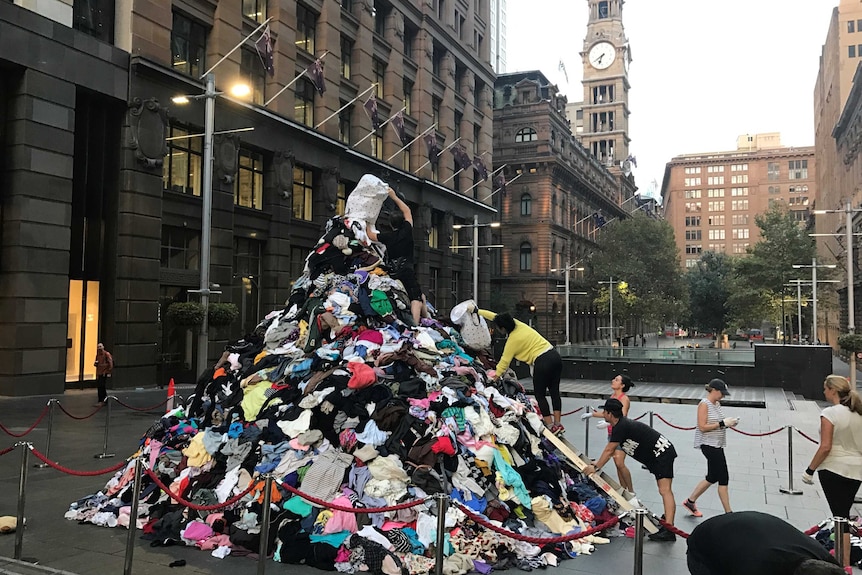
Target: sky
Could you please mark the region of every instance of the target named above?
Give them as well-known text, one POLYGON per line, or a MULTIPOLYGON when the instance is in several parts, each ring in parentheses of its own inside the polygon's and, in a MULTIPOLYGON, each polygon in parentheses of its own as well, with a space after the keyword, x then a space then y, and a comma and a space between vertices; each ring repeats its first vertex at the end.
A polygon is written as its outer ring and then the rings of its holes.
MULTIPOLYGON (((632 52, 629 93, 631 153, 636 157, 635 180, 642 194, 655 178, 660 193, 665 164, 678 154, 735 150, 738 135, 779 131, 784 146, 814 146, 813 94, 822 46, 825 41, 832 12, 839 0, 723 0, 717 3, 692 0, 629 0, 623 7, 623 22, 632 52)), ((541 70, 572 102, 583 100, 581 52, 588 19, 588 0, 507 0, 507 72, 541 70), (565 65, 569 83, 558 66, 561 59, 565 65)))

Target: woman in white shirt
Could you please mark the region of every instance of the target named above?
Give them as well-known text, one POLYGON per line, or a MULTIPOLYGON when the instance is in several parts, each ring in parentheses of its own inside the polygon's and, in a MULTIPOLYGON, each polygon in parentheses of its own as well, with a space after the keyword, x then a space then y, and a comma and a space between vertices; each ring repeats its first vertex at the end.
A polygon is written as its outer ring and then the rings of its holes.
MULTIPOLYGON (((825 398, 832 405, 822 410, 820 418, 820 444, 803 476, 803 482, 813 485, 813 474, 817 469, 821 485, 833 516, 848 518, 856 494, 862 482, 862 398, 850 385, 849 381, 843 376, 828 375, 824 383, 823 390, 825 398)), ((850 543, 850 535, 845 533, 844 557, 840 559, 845 567, 849 565, 850 543)))

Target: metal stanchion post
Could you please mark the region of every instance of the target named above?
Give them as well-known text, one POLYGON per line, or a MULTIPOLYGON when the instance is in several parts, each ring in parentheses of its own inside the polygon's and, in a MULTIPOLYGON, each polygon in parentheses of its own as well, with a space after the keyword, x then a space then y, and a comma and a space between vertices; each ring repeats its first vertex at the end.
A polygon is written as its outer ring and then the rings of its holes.
POLYGON ((17 560, 22 560, 23 544, 23 540, 25 525, 25 518, 24 514, 25 506, 25 490, 27 478, 29 450, 32 444, 24 442, 19 442, 14 445, 22 448, 22 453, 19 480, 18 501, 16 519, 16 527, 13 558, 17 560))
POLYGON ((126 550, 124 566, 124 575, 131 575, 138 513, 139 501, 141 490, 143 461, 141 457, 137 457, 135 461, 134 476, 132 488, 133 489, 126 546, 126 550))
POLYGON ((651 409, 649 412, 649 426, 652 428, 654 428, 654 413, 651 409))
POLYGON ((647 513, 647 509, 638 508, 634 510, 635 518, 634 552, 633 571, 633 575, 643 575, 643 565, 644 529, 644 524, 647 513))
POLYGON ((109 436, 109 429, 111 417, 111 400, 116 400, 115 396, 107 396, 105 400, 106 409, 106 413, 104 431, 104 440, 102 453, 94 456, 95 458, 100 459, 111 458, 115 456, 115 454, 107 452, 109 436))
POLYGON ((259 554, 257 569, 257 575, 264 575, 266 568, 266 562, 268 554, 268 545, 270 521, 271 503, 271 496, 273 481, 271 474, 266 474, 264 484, 264 494, 261 519, 259 554))
POLYGON ((833 517, 834 527, 834 544, 835 558, 842 566, 844 565, 845 543, 844 538, 848 531, 848 519, 840 517, 833 517))
POLYGON ((794 488, 793 454, 793 436, 794 426, 787 426, 788 434, 788 488, 780 487, 779 490, 782 493, 796 495, 801 495, 803 491, 794 488))
MULTIPOLYGON (((52 437, 52 433, 54 418, 55 404, 58 400, 54 397, 48 401, 49 410, 48 417, 48 428, 45 452, 44 451, 46 458, 49 458, 52 437)), ((45 468, 49 466, 45 463, 39 463, 34 465, 35 468, 45 468)))
POLYGON ((437 526, 435 552, 435 575, 442 575, 443 571, 445 536, 445 524, 447 505, 447 496, 441 493, 437 495, 437 526))
MULTIPOLYGON (((585 419, 585 432, 584 449, 584 453, 585 457, 589 457, 589 441, 590 425, 592 421, 592 417, 585 419)), ((586 405, 586 410, 588 414, 591 414, 591 407, 586 405)))

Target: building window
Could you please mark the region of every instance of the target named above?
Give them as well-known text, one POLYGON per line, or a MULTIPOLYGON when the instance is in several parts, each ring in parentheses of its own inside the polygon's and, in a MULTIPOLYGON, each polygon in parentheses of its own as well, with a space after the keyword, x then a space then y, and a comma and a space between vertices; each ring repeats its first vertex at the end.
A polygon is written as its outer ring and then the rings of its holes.
POLYGON ((515 140, 516 143, 525 142, 536 141, 538 137, 536 130, 532 128, 522 128, 516 133, 515 140))
MULTIPOLYGON (((709 240, 725 240, 725 229, 710 229, 708 232, 708 236, 709 240)), ((700 239, 699 237, 694 239, 700 239)))
POLYGON ((294 107, 295 107, 294 118, 295 121, 309 126, 314 126, 314 97, 315 89, 312 83, 303 77, 297 80, 295 86, 296 86, 294 107))
POLYGON ((346 183, 340 181, 337 186, 337 191, 335 211, 336 215, 344 215, 346 207, 346 200, 348 195, 346 183))
POLYGON ((431 304, 437 304, 438 300, 437 295, 438 290, 440 273, 440 269, 435 267, 429 267, 429 294, 426 294, 426 296, 430 296, 431 304))
POLYGON ((708 197, 713 198, 725 197, 725 192, 724 188, 719 188, 717 189, 708 189, 708 197))
POLYGON ((780 192, 780 186, 769 186, 768 189, 768 193, 771 195, 779 194, 780 192))
POLYGON ((382 160, 383 158, 383 138, 379 133, 374 133, 370 137, 371 150, 371 154, 374 158, 382 160))
POLYGON ((169 226, 162 226, 162 231, 160 265, 162 268, 192 270, 199 270, 200 242, 199 232, 188 228, 169 226))
POLYGON ((302 4, 297 4, 296 12, 297 16, 296 35, 295 43, 297 48, 301 49, 310 54, 314 54, 315 48, 315 37, 316 31, 317 15, 302 4))
POLYGON ((701 216, 685 216, 685 227, 699 227, 701 224, 701 216))
POLYGON ((431 226, 429 232, 428 243, 430 248, 439 249, 440 245, 441 230, 444 224, 443 213, 438 211, 432 211, 431 226))
MULTIPOLYGON (((687 175, 700 174, 701 172, 701 167, 697 166, 698 167, 685 167, 683 172, 687 175)), ((712 168, 710 168, 711 172, 712 168)))
POLYGON ((266 0, 242 0, 242 8, 243 16, 257 23, 261 24, 266 20, 267 6, 266 0))
POLYGON ((455 302, 461 301, 459 288, 460 286, 461 275, 459 271, 453 271, 452 274, 451 281, 450 290, 453 296, 455 302))
POLYGON ((172 66, 175 71, 198 78, 204 71, 206 47, 206 30, 204 26, 179 13, 174 12, 171 34, 172 66))
POLYGON ((236 180, 235 195, 235 204, 239 206, 261 210, 262 206, 263 182, 263 155, 257 152, 241 148, 239 152, 238 172, 236 180))
POLYGON ((532 216, 532 199, 530 193, 526 193, 521 196, 520 205, 520 210, 521 216, 532 216))
POLYGON ((749 233, 750 233, 748 228, 734 228, 732 231, 732 239, 749 239, 749 233))
POLYGON ((406 78, 403 78, 403 100, 404 114, 409 116, 412 112, 412 93, 414 85, 413 82, 406 78))
POLYGON ((300 220, 312 221, 312 205, 313 173, 310 169, 300 166, 295 166, 293 172, 292 212, 293 217, 300 220))
POLYGON ((598 3, 598 19, 605 19, 609 17, 609 3, 607 0, 603 0, 598 3))
POLYGON ((183 128, 171 126, 169 132, 171 138, 179 139, 168 139, 168 153, 163 165, 163 189, 186 194, 200 196, 201 192, 202 162, 202 137, 182 137, 189 135, 189 131, 183 128))
POLYGON ((732 225, 748 225, 749 221, 749 214, 733 214, 732 217, 732 225))
MULTIPOLYGON (((344 143, 350 145, 352 110, 352 108, 348 106, 339 113, 339 140, 344 143)), ((343 102, 342 106, 346 105, 343 102)))
POLYGON ((445 55, 445 50, 435 44, 433 48, 432 57, 432 73, 435 77, 440 78, 441 74, 442 66, 442 62, 445 55))
POLYGON ((522 272, 528 272, 532 271, 532 250, 531 245, 527 242, 525 242, 520 245, 519 256, 519 270, 522 272))
POLYGON ((797 179, 808 179, 808 171, 807 160, 791 160, 788 165, 789 171, 788 178, 792 180, 797 179))
POLYGON ((701 178, 699 177, 694 177, 692 178, 685 178, 684 180, 684 184, 686 187, 697 186, 701 185, 701 178))
POLYGON ((264 101, 265 78, 266 72, 259 57, 253 50, 242 49, 240 75, 247 83, 252 91, 252 102, 256 104, 262 105, 264 101))
POLYGON ((713 177, 708 177, 707 180, 708 185, 723 185, 725 182, 725 177, 723 176, 711 176, 713 177))
POLYGON ((413 27, 405 25, 403 39, 404 37, 403 53, 406 58, 413 60, 414 58, 413 54, 417 35, 417 31, 413 27))
POLYGON ((114 39, 113 35, 114 31, 115 5, 115 0, 91 0, 86 2, 82 1, 72 2, 73 12, 73 28, 107 43, 112 43, 114 39))
POLYGON ((702 253, 702 244, 686 244, 685 249, 685 254, 698 254, 702 253))
POLYGON ((375 2, 373 13, 374 21, 374 29, 375 33, 382 37, 385 36, 385 27, 386 19, 389 13, 389 10, 384 8, 379 2, 375 2))
POLYGON ((440 121, 441 99, 437 97, 432 97, 432 119, 433 123, 437 125, 437 129, 440 130, 440 121))
POLYGON ((739 197, 742 196, 748 196, 749 188, 747 187, 742 187, 740 188, 732 188, 731 191, 731 196, 739 197))
POLYGON ((237 237, 234 241, 234 270, 233 275, 240 291, 239 296, 236 301, 240 309, 240 321, 242 333, 250 333, 258 323, 260 317, 259 294, 261 268, 262 242, 247 238, 237 237))
POLYGON ((708 225, 713 226, 725 226, 725 215, 713 215, 708 217, 708 225))
POLYGON ((701 211, 702 207, 701 202, 686 202, 685 205, 685 210, 686 212, 690 212, 701 211))
POLYGON ((375 94, 378 99, 384 98, 384 82, 385 78, 386 64, 381 60, 374 58, 372 61, 372 80, 376 83, 375 90, 375 94))
POLYGON ((848 57, 851 58, 855 58, 856 56, 856 45, 851 45, 849 46, 848 47, 848 57))
POLYGON ((702 196, 702 190, 685 190, 684 193, 684 197, 687 199, 694 199, 701 198, 702 196))
POLYGON ((732 200, 732 210, 736 211, 747 210, 749 209, 748 200, 744 199, 745 200, 732 200))
POLYGON ((482 103, 482 97, 485 89, 485 85, 484 81, 477 77, 475 77, 474 88, 474 107, 477 109, 481 109, 482 103))
MULTIPOLYGON (((411 161, 410 163, 411 147, 407 146, 401 151, 402 161, 402 169, 406 172, 411 172, 411 161)), ((411 134, 407 134, 408 141, 412 140, 414 136, 411 134)))
POLYGON ((847 29, 848 33, 854 33, 855 31, 855 21, 850 19, 847 23, 847 29))
POLYGON ((480 147, 481 131, 481 125, 477 124, 474 124, 473 129, 473 150, 474 156, 479 156, 480 152, 479 145, 480 147))
POLYGON ((708 204, 708 211, 724 211, 725 207, 725 201, 709 201, 708 204))
POLYGON ((445 23, 446 9, 445 4, 445 0, 436 0, 436 9, 437 17, 441 22, 445 23))
MULTIPOLYGON (((688 240, 702 240, 702 230, 685 230, 685 238, 688 242, 688 240)), ((714 239, 711 237, 712 233, 712 230, 710 230, 710 235, 710 239, 714 239)))
POLYGON ((778 162, 768 162, 767 167, 767 179, 770 181, 777 181, 780 176, 780 168, 778 162))
POLYGON ((353 42, 349 38, 342 36, 341 39, 341 75, 343 78, 350 79, 351 75, 351 62, 353 46, 353 42))

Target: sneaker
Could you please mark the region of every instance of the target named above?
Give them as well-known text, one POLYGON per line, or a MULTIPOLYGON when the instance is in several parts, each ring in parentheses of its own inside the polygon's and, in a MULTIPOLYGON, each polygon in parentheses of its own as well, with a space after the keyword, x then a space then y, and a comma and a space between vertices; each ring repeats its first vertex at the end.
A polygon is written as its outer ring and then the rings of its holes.
POLYGON ((847 575, 853 575, 853 571, 852 566, 845 566, 844 569, 845 573, 847 573, 847 575))
POLYGON ((676 541, 677 538, 675 534, 664 527, 661 527, 658 532, 653 534, 649 534, 648 537, 651 541, 655 541, 668 542, 676 541))
POLYGON ((695 503, 687 499, 683 502, 682 506, 689 511, 692 516, 697 517, 702 517, 702 513, 698 509, 695 503))
POLYGON ((555 435, 559 436, 564 434, 565 433, 565 429, 563 425, 561 424, 553 424, 550 429, 551 432, 555 435))

